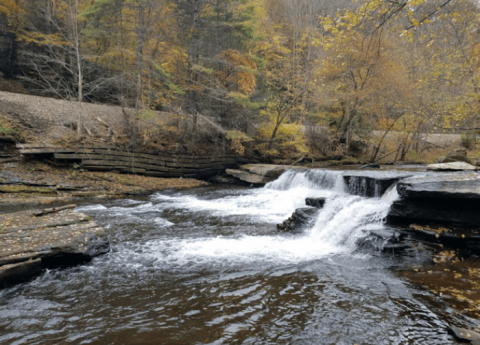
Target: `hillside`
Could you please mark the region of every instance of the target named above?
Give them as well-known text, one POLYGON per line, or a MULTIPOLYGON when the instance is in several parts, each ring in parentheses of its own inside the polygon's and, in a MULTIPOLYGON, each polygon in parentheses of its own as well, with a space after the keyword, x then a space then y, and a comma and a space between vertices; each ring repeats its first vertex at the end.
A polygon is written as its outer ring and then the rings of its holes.
POLYGON ((62 100, 51 98, 5 92, 0 91, 0 115, 12 125, 21 128, 22 134, 22 141, 40 143, 46 145, 67 145, 75 143, 107 143, 122 145, 131 145, 132 127, 138 127, 136 144, 141 146, 155 149, 159 151, 179 152, 183 153, 190 150, 202 153, 210 153, 220 148, 219 145, 213 145, 212 138, 220 139, 224 138, 226 132, 219 126, 215 124, 205 117, 198 115, 196 132, 198 136, 194 146, 190 145, 191 137, 190 133, 194 132, 192 115, 153 111, 137 112, 131 108, 123 108, 119 106, 62 100), (78 123, 82 124, 82 130, 78 131, 78 123), (128 124, 124 123, 127 117, 128 124))

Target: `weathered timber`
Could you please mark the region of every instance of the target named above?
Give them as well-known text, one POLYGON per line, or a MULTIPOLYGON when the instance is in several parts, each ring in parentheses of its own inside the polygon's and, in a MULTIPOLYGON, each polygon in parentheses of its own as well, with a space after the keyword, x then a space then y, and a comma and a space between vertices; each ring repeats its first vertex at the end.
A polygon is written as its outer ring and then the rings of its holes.
POLYGON ((146 171, 145 175, 147 176, 156 177, 182 177, 183 175, 183 173, 179 172, 164 172, 150 171, 146 171))
POLYGON ((23 144, 17 143, 16 146, 17 149, 25 149, 44 148, 63 148, 56 145, 51 145, 38 143, 36 144, 23 144))
POLYGON ((101 155, 97 155, 93 153, 80 153, 76 152, 71 154, 65 153, 54 153, 54 155, 55 159, 70 160, 95 159, 102 159, 97 157, 102 157, 101 155))
POLYGON ((99 149, 118 149, 118 147, 114 145, 106 144, 82 144, 78 146, 82 148, 99 149))
POLYGON ((83 169, 101 171, 116 171, 143 174, 155 173, 155 175, 150 174, 150 176, 173 177, 210 177, 227 168, 233 168, 237 167, 239 163, 249 163, 251 160, 230 154, 222 154, 202 155, 188 154, 172 155, 164 152, 146 151, 137 150, 131 151, 111 145, 83 145, 72 148, 61 148, 53 146, 43 146, 39 144, 32 144, 32 146, 22 146, 22 153, 26 155, 45 154, 53 154, 56 160, 65 161, 80 162, 83 169))
POLYGON ((200 165, 198 164, 187 163, 179 162, 174 163, 170 162, 167 162, 166 165, 168 167, 185 168, 200 168, 200 165))
POLYGON ((136 174, 144 174, 146 171, 146 169, 137 168, 127 167, 118 167, 118 169, 122 172, 124 172, 136 174))
POLYGON ((103 166, 87 165, 83 165, 83 168, 90 171, 116 171, 115 167, 113 166, 103 166))
POLYGON ((139 163, 143 164, 147 164, 155 166, 165 166, 165 161, 159 160, 149 159, 145 159, 133 157, 120 156, 108 155, 92 154, 84 155, 76 155, 56 154, 55 157, 57 159, 65 159, 82 160, 85 165, 88 165, 87 161, 116 161, 114 162, 120 161, 129 163, 135 165, 139 163))
POLYGON ((167 172, 171 170, 163 166, 159 166, 155 165, 145 164, 134 162, 115 160, 108 161, 102 160, 85 160, 81 163, 83 167, 102 166, 106 166, 128 168, 139 168, 153 170, 163 171, 167 172))
POLYGON ((24 155, 41 154, 46 154, 65 153, 76 153, 75 149, 54 148, 42 148, 40 149, 26 149, 20 150, 20 153, 24 155))

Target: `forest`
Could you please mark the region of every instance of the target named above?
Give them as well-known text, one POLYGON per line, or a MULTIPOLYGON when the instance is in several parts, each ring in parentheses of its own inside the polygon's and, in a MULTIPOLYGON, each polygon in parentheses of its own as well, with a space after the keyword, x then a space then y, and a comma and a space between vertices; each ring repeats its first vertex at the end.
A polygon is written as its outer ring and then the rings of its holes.
POLYGON ((124 115, 124 131, 128 134, 140 118, 152 119, 156 125, 138 134, 146 141, 175 132, 178 142, 189 141, 189 149, 205 138, 196 134, 198 117, 206 118, 224 129, 233 150, 242 155, 247 144, 264 157, 280 157, 284 155, 336 156, 361 155, 368 161, 403 161, 432 149, 424 139, 430 133, 461 133, 463 143, 469 148, 473 147, 479 124, 480 94, 480 6, 472 0, 134 0, 0 0, 0 78, 5 92, 17 88, 19 92, 81 102, 105 103, 135 109, 135 117, 124 115), (191 120, 192 127, 170 126, 155 120, 157 111, 168 112, 191 120))

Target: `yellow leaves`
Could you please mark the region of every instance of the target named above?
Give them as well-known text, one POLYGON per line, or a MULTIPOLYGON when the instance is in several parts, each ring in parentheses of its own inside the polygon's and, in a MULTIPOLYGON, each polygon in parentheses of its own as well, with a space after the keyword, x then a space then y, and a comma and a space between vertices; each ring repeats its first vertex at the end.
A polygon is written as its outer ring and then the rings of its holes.
POLYGON ((257 69, 257 65, 254 60, 237 50, 231 49, 224 51, 220 54, 224 64, 221 70, 215 72, 216 76, 224 86, 228 88, 232 84, 236 85, 244 94, 249 95, 256 89, 256 78, 255 74, 257 69))
POLYGON ((37 32, 20 32, 16 39, 23 41, 27 43, 35 43, 39 45, 48 45, 57 46, 66 45, 64 46, 72 45, 72 43, 64 41, 62 36, 58 33, 52 34, 44 34, 37 32))
POLYGON ((7 17, 20 14, 24 14, 25 12, 20 5, 16 1, 12 0, 0 0, 0 13, 4 13, 7 17))

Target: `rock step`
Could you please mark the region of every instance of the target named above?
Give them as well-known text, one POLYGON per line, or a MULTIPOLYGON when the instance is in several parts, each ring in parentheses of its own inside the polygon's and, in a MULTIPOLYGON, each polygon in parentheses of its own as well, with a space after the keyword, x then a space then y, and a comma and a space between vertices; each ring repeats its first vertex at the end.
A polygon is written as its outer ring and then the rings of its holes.
POLYGON ((305 228, 314 218, 318 214, 319 210, 313 207, 307 207, 305 208, 300 208, 295 210, 291 217, 282 223, 277 225, 277 229, 281 231, 293 233, 301 233, 305 228))
POLYGON ((91 220, 88 215, 71 210, 76 205, 68 205, 60 208, 52 208, 39 211, 24 211, 0 215, 0 287, 7 287, 35 276, 44 268, 63 266, 68 266, 90 261, 93 257, 107 253, 110 249, 108 237, 104 230, 91 220))
POLYGON ((348 172, 343 177, 348 192, 353 195, 357 195, 367 197, 380 197, 392 186, 399 181, 412 176, 412 174, 408 173, 389 171, 382 172, 378 171, 363 171, 359 172, 348 172))
POLYGON ((461 228, 473 229, 480 228, 480 188, 480 175, 476 173, 437 173, 423 176, 408 178, 398 182, 397 189, 400 199, 394 202, 387 217, 387 223, 396 225, 407 226, 413 223, 421 225, 436 225, 451 226, 461 228))

